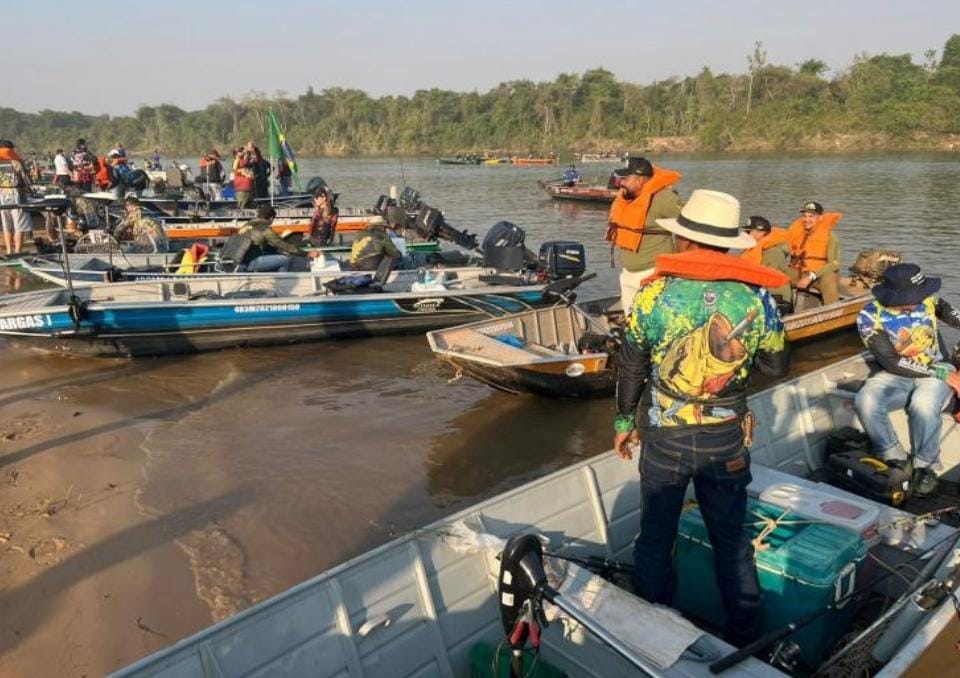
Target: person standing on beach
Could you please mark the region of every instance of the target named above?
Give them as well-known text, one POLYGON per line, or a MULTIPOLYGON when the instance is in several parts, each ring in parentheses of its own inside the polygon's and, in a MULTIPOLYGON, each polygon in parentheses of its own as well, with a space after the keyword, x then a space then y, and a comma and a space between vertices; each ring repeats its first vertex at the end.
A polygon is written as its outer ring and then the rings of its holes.
POLYGON ((668 253, 673 249, 670 235, 656 224, 658 219, 674 218, 680 213, 681 201, 674 188, 681 178, 680 172, 656 167, 643 157, 630 157, 626 168, 614 171, 620 181, 619 190, 610 209, 607 232, 605 238, 611 245, 611 265, 613 249, 619 250, 622 269, 620 274, 621 304, 626 313, 632 306, 633 298, 642 280, 650 273, 657 255, 668 253))
MULTIPOLYGON (((0 143, 0 206, 22 204, 26 199, 31 186, 21 158, 15 149, 14 143, 3 139, 0 143)), ((0 213, 0 222, 2 226, 5 249, 8 255, 22 252, 24 234, 32 234, 32 223, 30 215, 21 209, 2 209, 0 213)))
POLYGON ((750 540, 744 530, 748 485, 751 480, 748 446, 752 437, 752 417, 747 414, 746 390, 753 368, 774 376, 785 376, 789 366, 789 349, 777 305, 767 289, 787 283, 787 275, 727 254, 728 249, 750 248, 755 241, 740 231, 740 204, 734 197, 717 191, 695 190, 677 218, 659 219, 657 225, 674 236, 676 253, 657 256, 653 275, 647 278, 637 292, 620 353, 617 387, 614 450, 622 459, 632 459, 630 444, 642 443, 640 466, 642 498, 641 528, 634 549, 635 593, 652 603, 670 605, 676 580, 672 559, 685 492, 692 479, 713 552, 716 577, 727 618, 726 639, 739 647, 755 639, 759 631, 760 592, 750 540))

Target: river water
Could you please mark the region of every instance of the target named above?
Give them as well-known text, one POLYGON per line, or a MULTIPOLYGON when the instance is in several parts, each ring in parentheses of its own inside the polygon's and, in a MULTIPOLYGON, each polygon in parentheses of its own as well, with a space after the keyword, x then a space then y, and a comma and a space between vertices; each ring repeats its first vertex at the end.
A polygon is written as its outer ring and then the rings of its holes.
MULTIPOLYGON (((247 492, 248 502, 227 516, 211 516, 211 529, 180 541, 191 558, 200 590, 220 616, 263 598, 396 535, 515 485, 610 448, 613 412, 612 401, 566 402, 503 394, 465 379, 448 383, 451 373, 434 360, 422 336, 331 342, 147 360, 115 379, 93 380, 83 388, 84 398, 123 412, 133 397, 157 402, 157 421, 146 427, 147 482, 139 500, 151 511, 164 515, 234 491, 247 492)), ((812 198, 846 215, 838 229, 846 265, 865 247, 880 246, 898 250, 933 274, 943 276, 945 297, 959 302, 960 162, 948 155, 821 157, 684 157, 659 161, 683 172, 682 196, 699 187, 728 191, 741 199, 744 215, 761 214, 782 225, 792 221, 802 203, 812 198)), ((557 168, 439 166, 431 160, 353 160, 303 160, 303 176, 322 175, 341 195, 341 205, 370 205, 391 185, 416 187, 426 202, 444 209, 448 222, 481 234, 498 220, 509 220, 526 229, 531 246, 548 239, 575 239, 587 245, 590 268, 600 274, 580 295, 585 298, 616 293, 616 277, 604 242, 605 208, 552 203, 537 187, 537 180, 558 176, 557 168)), ((37 380, 114 368, 117 363, 46 356, 5 346, 0 371, 18 370, 37 380)), ((809 368, 859 349, 856 337, 847 334, 797 352, 797 369, 809 368)), ((611 166, 587 166, 582 171, 604 182, 611 166)), ((20 279, 6 270, 0 280, 8 288, 20 279)))

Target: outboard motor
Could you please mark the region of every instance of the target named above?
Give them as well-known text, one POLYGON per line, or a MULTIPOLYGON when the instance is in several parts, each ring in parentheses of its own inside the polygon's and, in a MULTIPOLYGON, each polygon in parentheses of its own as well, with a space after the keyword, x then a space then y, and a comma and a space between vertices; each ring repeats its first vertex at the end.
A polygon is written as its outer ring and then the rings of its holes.
POLYGON ((525 233, 521 228, 510 222, 500 221, 491 228, 484 239, 481 247, 483 255, 485 267, 493 268, 499 271, 517 271, 524 267, 526 249, 524 245, 525 233))
POLYGON ((550 602, 589 631, 599 640, 640 670, 640 675, 655 677, 663 676, 663 672, 651 664, 604 628, 588 617, 584 617, 576 606, 572 606, 560 593, 549 584, 543 565, 543 546, 536 534, 514 534, 508 541, 502 553, 497 590, 500 616, 507 642, 511 649, 510 678, 522 678, 528 674, 523 668, 523 649, 528 639, 535 653, 539 652, 541 631, 548 626, 543 607, 544 600, 550 602))
POLYGON ((416 219, 416 227, 419 233, 427 240, 435 240, 439 239, 443 220, 442 212, 438 209, 425 204, 422 204, 416 219))
POLYGON ((537 264, 537 270, 542 273, 550 280, 557 280, 565 278, 582 276, 586 269, 586 259, 585 248, 581 243, 573 241, 549 241, 541 244, 537 264))
POLYGON ((327 187, 327 183, 321 176, 315 176, 310 178, 306 185, 305 189, 306 193, 313 195, 319 189, 323 187, 327 187))
POLYGON ((419 192, 409 186, 404 188, 400 196, 399 201, 400 206, 409 211, 414 211, 418 209, 421 203, 419 192))

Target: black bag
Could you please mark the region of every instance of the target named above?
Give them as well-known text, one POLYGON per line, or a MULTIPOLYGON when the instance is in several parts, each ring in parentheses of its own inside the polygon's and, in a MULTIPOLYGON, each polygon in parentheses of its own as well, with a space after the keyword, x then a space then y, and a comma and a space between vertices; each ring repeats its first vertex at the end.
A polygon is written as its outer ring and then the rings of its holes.
POLYGON ((851 428, 842 428, 828 438, 825 465, 829 483, 864 497, 894 506, 901 504, 911 496, 910 477, 904 470, 886 463, 870 454, 871 450, 869 438, 863 433, 851 428))
POLYGON ((369 274, 363 274, 359 275, 353 275, 343 276, 327 282, 322 285, 334 294, 367 294, 381 292, 382 288, 380 284, 374 281, 373 277, 369 274))
POLYGON ((862 431, 851 427, 844 427, 839 429, 829 436, 826 442, 826 454, 829 455, 846 452, 856 451, 868 454, 872 451, 872 447, 870 439, 868 435, 862 431))

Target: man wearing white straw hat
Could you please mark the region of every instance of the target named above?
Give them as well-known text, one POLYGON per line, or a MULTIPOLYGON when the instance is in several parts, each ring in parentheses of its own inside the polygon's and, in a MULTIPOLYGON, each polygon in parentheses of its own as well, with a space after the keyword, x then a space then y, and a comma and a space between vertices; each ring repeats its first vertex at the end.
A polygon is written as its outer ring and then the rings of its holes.
POLYGON ((635 298, 620 356, 614 448, 623 459, 633 458, 629 445, 643 440, 640 467, 643 501, 640 532, 635 544, 635 583, 637 594, 654 603, 671 604, 676 579, 671 557, 686 489, 691 480, 712 543, 717 578, 728 621, 726 636, 732 644, 742 645, 757 637, 760 595, 751 546, 743 531, 750 474, 748 447, 752 436, 752 417, 746 407, 746 387, 754 366, 766 374, 783 376, 789 367, 789 350, 775 300, 767 290, 787 283, 784 273, 727 254, 727 249, 746 249, 756 243, 740 230, 740 202, 726 193, 696 189, 676 219, 659 219, 657 224, 674 235, 676 253, 657 256, 654 274, 642 284, 635 298))

